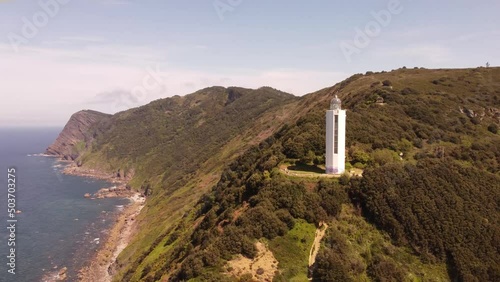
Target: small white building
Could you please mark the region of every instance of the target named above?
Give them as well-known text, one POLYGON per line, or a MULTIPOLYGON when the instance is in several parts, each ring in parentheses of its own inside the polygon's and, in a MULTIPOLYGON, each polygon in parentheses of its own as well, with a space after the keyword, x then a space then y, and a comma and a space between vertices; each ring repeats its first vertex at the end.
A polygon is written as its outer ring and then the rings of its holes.
POLYGON ((330 110, 327 110, 326 115, 326 157, 325 155, 326 163, 326 174, 342 174, 345 169, 345 151, 346 129, 346 111, 341 109, 341 101, 336 95, 330 104, 330 110))

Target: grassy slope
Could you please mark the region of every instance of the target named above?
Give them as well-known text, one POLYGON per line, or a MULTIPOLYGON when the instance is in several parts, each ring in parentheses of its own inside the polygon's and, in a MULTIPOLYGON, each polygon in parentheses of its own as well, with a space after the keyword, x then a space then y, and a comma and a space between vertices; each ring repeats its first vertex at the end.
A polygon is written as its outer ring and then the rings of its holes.
MULTIPOLYGON (((171 121, 171 130, 177 130, 177 126, 185 127, 170 142, 157 142, 163 144, 163 148, 154 144, 149 146, 150 153, 144 153, 144 143, 139 141, 133 143, 136 150, 145 156, 135 155, 120 158, 109 154, 104 148, 115 147, 114 152, 129 151, 125 149, 115 149, 120 146, 127 146, 131 138, 127 139, 119 145, 115 145, 117 137, 107 136, 100 140, 102 148, 96 150, 86 158, 88 165, 102 164, 104 159, 110 159, 108 170, 133 166, 137 167, 132 184, 139 187, 149 185, 154 191, 145 208, 139 217, 139 232, 129 246, 119 257, 118 271, 124 276, 132 267, 134 271, 133 279, 139 279, 144 266, 154 264, 166 250, 163 246, 166 236, 174 225, 188 212, 195 202, 215 184, 225 163, 239 155, 249 146, 257 144, 277 129, 288 116, 288 110, 295 101, 292 97, 274 90, 265 88, 253 92, 245 89, 234 89, 244 94, 229 105, 225 106, 227 91, 220 88, 216 89, 223 99, 219 100, 217 105, 213 105, 213 101, 202 101, 215 93, 196 93, 190 96, 174 99, 182 112, 172 112, 171 115, 192 116, 192 111, 198 112, 201 106, 206 113, 192 121, 196 125, 193 129, 190 124, 178 119, 171 121), (193 146, 200 148, 195 152, 190 152, 193 146), (165 158, 165 155, 173 152, 175 156, 165 158), (190 112, 189 105, 194 105, 194 109, 190 112), (202 107, 199 103, 208 103, 202 107), (217 106, 222 111, 217 112, 217 106), (205 153, 198 153, 204 149, 205 153)), ((154 124, 145 128, 129 128, 111 129, 122 136, 128 136, 130 131, 154 130, 154 124)), ((126 125, 130 123, 131 113, 125 113, 117 117, 126 125)), ((137 121, 142 121, 143 117, 139 116, 137 121)), ((141 134, 139 131, 132 134, 141 134)), ((161 101, 155 104, 167 102, 161 101)))
POLYGON ((284 281, 306 281, 308 273, 307 274, 309 252, 314 239, 315 230, 316 230, 315 226, 303 220, 298 220, 293 228, 284 236, 278 237, 270 241, 269 248, 274 254, 279 263, 278 267, 283 270, 281 276, 284 281))
MULTIPOLYGON (((385 155, 404 151, 405 162, 415 162, 417 157, 434 158, 439 150, 443 150, 445 155, 464 165, 473 165, 493 173, 499 174, 498 137, 487 130, 487 126, 499 122, 489 108, 498 108, 500 104, 500 68, 483 69, 444 70, 402 69, 395 72, 357 75, 333 87, 324 89, 306 96, 298 102, 287 103, 282 109, 271 108, 259 113, 261 119, 251 123, 254 128, 246 128, 243 135, 237 133, 203 161, 204 165, 192 168, 193 173, 184 179, 178 174, 158 170, 154 162, 159 161, 161 167, 169 164, 169 158, 155 149, 124 158, 119 155, 131 151, 117 148, 117 138, 106 139, 88 160, 89 164, 111 160, 110 168, 115 169, 136 163, 143 163, 142 167, 135 168, 139 174, 133 184, 140 187, 147 179, 157 189, 160 185, 172 184, 176 191, 162 190, 148 200, 148 206, 140 216, 141 230, 132 243, 118 258, 123 267, 117 280, 125 278, 134 280, 167 278, 177 269, 177 265, 167 265, 163 263, 172 254, 179 256, 175 263, 183 263, 185 257, 198 247, 189 243, 193 229, 205 218, 204 214, 199 215, 189 207, 219 180, 221 168, 250 144, 254 144, 275 131, 283 120, 275 119, 286 117, 290 125, 278 138, 285 152, 297 152, 299 158, 311 151, 317 156, 324 154, 324 111, 337 91, 348 111, 348 160, 354 165, 377 166, 396 161, 385 155), (472 118, 459 111, 465 108, 473 111, 479 115, 472 118), (374 102, 380 97, 384 97, 385 105, 379 105, 374 102), (390 80, 392 87, 381 85, 383 80, 390 80), (299 144, 298 148, 287 148, 287 140, 294 145, 299 144), (253 139, 258 131, 261 138, 253 139)), ((403 247, 394 247, 386 236, 354 214, 343 212, 331 226, 340 232, 340 238, 350 245, 348 257, 356 261, 365 261, 368 250, 396 262, 405 273, 410 273, 408 277, 443 277, 444 269, 443 264, 425 264, 403 247)), ((288 278, 303 276, 303 272, 295 274, 294 267, 302 265, 306 259, 297 254, 288 253, 278 245, 296 244, 294 234, 303 225, 299 223, 297 229, 270 241, 283 273, 288 278)), ((146 143, 151 137, 151 132, 158 129, 146 124, 140 129, 146 143)), ((176 98, 175 103, 186 106, 195 101, 184 98, 176 98)), ((208 130, 215 125, 206 123, 209 118, 200 118, 196 124, 206 124, 208 130)), ((162 148, 164 152, 172 152, 176 147, 169 147, 167 142, 162 148)), ((366 279, 366 268, 357 277, 366 279)), ((181 118, 188 118, 193 114, 188 111, 181 118)), ((124 119, 129 113, 116 116, 124 119)), ((207 268, 208 273, 217 269, 207 268)))

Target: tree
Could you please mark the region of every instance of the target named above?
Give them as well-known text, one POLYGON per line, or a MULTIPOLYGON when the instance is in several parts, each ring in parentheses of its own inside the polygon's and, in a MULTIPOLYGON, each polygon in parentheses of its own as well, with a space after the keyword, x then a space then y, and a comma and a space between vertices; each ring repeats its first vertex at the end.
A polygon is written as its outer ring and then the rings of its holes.
POLYGON ((352 278, 349 276, 345 260, 342 259, 339 254, 330 249, 322 249, 317 256, 315 266, 313 272, 313 281, 352 281, 352 278))
POLYGON ((313 151, 309 150, 306 155, 302 157, 300 161, 305 164, 309 164, 313 163, 313 162, 316 158, 316 157, 313 151))

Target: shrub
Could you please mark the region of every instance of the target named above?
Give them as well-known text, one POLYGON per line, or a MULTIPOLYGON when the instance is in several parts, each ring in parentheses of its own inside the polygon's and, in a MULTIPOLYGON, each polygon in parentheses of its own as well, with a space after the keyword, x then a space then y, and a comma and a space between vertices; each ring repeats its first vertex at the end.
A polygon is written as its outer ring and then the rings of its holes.
POLYGON ((490 124, 488 127, 488 131, 489 131, 494 134, 497 134, 498 132, 498 126, 495 124, 490 124))
POLYGON ((186 260, 182 265, 178 278, 182 279, 183 280, 188 280, 192 278, 196 277, 201 274, 203 266, 203 263, 201 258, 197 256, 191 255, 186 260))
POLYGON ((413 148, 413 146, 412 142, 408 141, 408 140, 403 138, 404 139, 400 139, 402 140, 398 142, 397 147, 401 152, 406 153, 410 152, 413 148))
POLYGON ((313 151, 309 150, 300 160, 301 163, 305 164, 309 164, 313 163, 316 158, 316 156, 313 151))
POLYGON ((397 267, 392 261, 387 260, 382 257, 376 257, 373 262, 369 266, 367 270, 368 275, 372 278, 373 281, 404 281, 406 276, 404 272, 397 267))
POLYGON ((481 120, 479 118, 475 117, 474 117, 470 119, 473 124, 476 125, 480 124, 481 120))
POLYGON ((414 94, 418 94, 420 93, 416 90, 412 88, 408 87, 404 88, 402 91, 401 89, 401 94, 404 95, 414 94))
POLYGON ((313 281, 352 281, 351 277, 349 276, 347 268, 346 263, 339 254, 330 249, 325 249, 320 251, 316 259, 315 268, 313 272, 313 281))
POLYGON ((349 154, 353 162, 356 163, 366 164, 371 161, 371 159, 370 155, 361 149, 355 148, 357 147, 353 147, 349 150, 349 154))
POLYGON ((281 210, 276 211, 276 215, 280 220, 286 224, 289 229, 291 229, 295 226, 295 222, 288 210, 284 209, 279 209, 281 210))
POLYGON ((313 164, 316 165, 322 164, 326 161, 325 160, 324 156, 316 156, 314 160, 313 159, 313 164))
MULTIPOLYGON (((321 198, 321 207, 326 211, 328 215, 332 216, 336 216, 340 213, 342 205, 343 204, 348 202, 348 197, 347 193, 344 188, 335 183, 324 181, 320 181, 318 184, 317 189, 321 198)), ((345 176, 345 180, 341 184, 346 186, 349 182, 349 177, 345 176)))
POLYGON ((423 146, 423 140, 419 138, 414 138, 412 143, 413 143, 414 146, 418 148, 422 148, 423 146))
POLYGON ((396 153, 393 151, 386 149, 376 149, 372 154, 374 163, 378 165, 382 166, 386 164, 398 161, 398 157, 396 153))
POLYGON ((237 225, 242 226, 244 229, 246 234, 258 239, 258 238, 265 237, 269 239, 273 239, 277 236, 281 236, 285 234, 288 230, 288 226, 272 211, 268 209, 261 206, 256 207, 251 209, 237 220, 237 225))
POLYGON ((346 172, 345 172, 340 176, 339 181, 339 183, 343 185, 347 185, 349 182, 350 178, 348 173, 346 172))
POLYGON ((392 82, 388 80, 385 80, 382 82, 383 86, 390 87, 388 86, 392 86, 392 82))
POLYGON ((355 167, 353 168, 363 169, 367 166, 366 165, 362 163, 356 162, 353 166, 355 167))
POLYGON ((252 274, 248 273, 244 274, 240 277, 238 281, 241 282, 249 282, 253 281, 253 277, 252 274))

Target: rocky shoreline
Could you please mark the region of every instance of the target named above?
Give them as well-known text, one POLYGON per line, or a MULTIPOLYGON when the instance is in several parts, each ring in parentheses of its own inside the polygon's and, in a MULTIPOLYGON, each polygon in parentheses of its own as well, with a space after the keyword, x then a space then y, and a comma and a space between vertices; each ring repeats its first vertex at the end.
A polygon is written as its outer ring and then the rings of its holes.
POLYGON ((125 206, 123 210, 117 216, 113 225, 109 230, 107 237, 92 259, 86 266, 79 270, 78 280, 87 282, 105 282, 112 281, 112 267, 121 251, 126 247, 135 231, 135 219, 144 206, 146 199, 143 194, 131 190, 127 183, 131 179, 120 177, 116 174, 106 173, 92 169, 88 169, 80 167, 73 162, 63 169, 63 173, 65 174, 104 180, 115 184, 114 186, 101 189, 93 194, 88 193, 83 196, 92 200, 106 198, 125 198, 129 199, 131 203, 125 206))
POLYGON ((114 224, 109 231, 104 244, 99 249, 88 265, 80 270, 78 276, 78 281, 89 282, 108 282, 112 281, 113 274, 112 267, 121 251, 126 247, 135 231, 135 227, 136 223, 135 219, 142 209, 146 199, 139 193, 137 193, 129 199, 133 202, 126 206, 122 212, 118 215, 114 224))
POLYGON ((96 199, 111 198, 128 198, 132 197, 135 193, 126 187, 126 185, 114 185, 114 186, 107 188, 101 188, 100 190, 93 194, 87 193, 83 195, 86 198, 92 199, 92 200, 96 199))
MULTIPOLYGON (((136 194, 127 184, 131 177, 124 178, 119 176, 119 174, 109 173, 102 172, 95 169, 90 169, 84 168, 77 166, 74 162, 70 162, 70 164, 64 168, 63 173, 65 174, 103 180, 116 184, 110 187, 104 187, 100 189, 100 190, 93 194, 87 193, 83 195, 86 198, 92 199, 113 198, 130 198, 136 194)), ((62 163, 67 161, 61 160, 62 163)))
POLYGON ((120 183, 125 184, 132 177, 122 177, 117 173, 109 173, 94 169, 90 169, 79 166, 73 161, 59 160, 60 162, 69 164, 64 168, 63 173, 65 174, 78 176, 91 178, 103 180, 114 183, 120 183))

